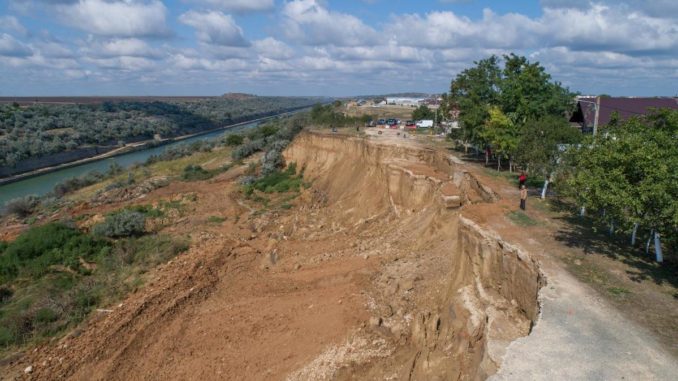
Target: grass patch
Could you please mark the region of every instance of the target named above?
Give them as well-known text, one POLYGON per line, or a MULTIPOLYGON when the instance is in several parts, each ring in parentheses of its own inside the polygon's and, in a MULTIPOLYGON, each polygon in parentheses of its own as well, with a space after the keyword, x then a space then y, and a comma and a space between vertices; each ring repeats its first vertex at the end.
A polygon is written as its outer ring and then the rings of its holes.
POLYGON ((632 293, 628 289, 621 287, 608 287, 607 290, 609 293, 615 296, 622 297, 626 295, 632 293))
POLYGON ((60 334, 82 321, 96 307, 108 305, 143 284, 144 274, 157 265, 188 249, 188 240, 164 235, 148 235, 114 240, 95 237, 62 223, 52 223, 33 227, 12 242, 0 244, 0 331, 0 357, 25 344, 41 341, 60 334))
POLYGON ((208 223, 216 224, 220 224, 223 223, 226 219, 225 217, 219 216, 211 216, 207 218, 208 223))
POLYGON ((253 194, 255 190, 266 193, 275 193, 298 192, 303 184, 303 179, 302 174, 296 175, 296 164, 292 163, 283 171, 277 171, 258 179, 251 184, 244 186, 244 193, 249 196, 253 194))
POLYGON ((33 227, 5 247, 0 256, 0 283, 6 284, 18 277, 23 277, 36 279, 52 271, 70 270, 76 273, 87 273, 87 268, 83 267, 82 261, 92 261, 106 254, 109 245, 107 241, 85 234, 76 229, 60 223, 50 223, 42 226, 33 227))
POLYGON ((538 222, 521 211, 513 211, 506 214, 509 219, 515 224, 519 226, 529 227, 532 226, 537 226, 538 222))

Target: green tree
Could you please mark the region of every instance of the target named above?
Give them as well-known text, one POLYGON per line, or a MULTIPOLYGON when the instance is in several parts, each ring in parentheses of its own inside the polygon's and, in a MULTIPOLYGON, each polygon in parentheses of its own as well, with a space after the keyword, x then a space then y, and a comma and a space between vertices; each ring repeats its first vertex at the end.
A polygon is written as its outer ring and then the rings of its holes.
POLYGON ((574 104, 574 94, 557 82, 552 82, 551 77, 538 62, 530 63, 527 58, 513 54, 504 56, 504 66, 499 84, 499 97, 498 101, 503 112, 511 117, 514 122, 521 124, 550 115, 565 117, 566 113, 573 110, 574 104))
POLYGON ((449 96, 449 108, 457 107, 460 111, 459 120, 462 128, 462 132, 464 141, 473 144, 480 144, 484 143, 479 133, 488 117, 488 107, 497 104, 499 85, 501 73, 498 63, 498 57, 493 56, 473 63, 476 66, 464 70, 452 81, 449 96))
POLYGON ((528 120, 522 127, 515 157, 516 162, 521 164, 529 172, 533 172, 544 176, 544 186, 542 190, 542 197, 544 197, 549 184, 552 180, 558 167, 562 153, 559 148, 581 142, 582 134, 578 129, 571 127, 564 117, 550 115, 537 119, 528 120))
POLYGON ((519 130, 515 123, 497 107, 493 107, 488 110, 489 117, 480 132, 480 137, 493 146, 498 159, 497 168, 499 171, 501 167, 501 157, 509 159, 509 169, 512 171, 514 156, 519 143, 519 130))
POLYGON ((412 119, 417 120, 424 120, 428 119, 430 120, 434 119, 434 117, 435 113, 426 105, 421 105, 415 109, 412 113, 412 119))
POLYGON ((678 132, 678 110, 663 110, 644 118, 633 118, 616 126, 602 128, 598 136, 587 137, 583 144, 571 150, 568 156, 571 173, 567 181, 569 193, 579 204, 590 210, 598 210, 592 216, 601 222, 614 225, 619 231, 632 231, 637 225, 658 233, 655 240, 658 260, 661 260, 661 247, 658 236, 665 236, 668 243, 675 251, 678 223, 678 147, 675 143, 678 132))

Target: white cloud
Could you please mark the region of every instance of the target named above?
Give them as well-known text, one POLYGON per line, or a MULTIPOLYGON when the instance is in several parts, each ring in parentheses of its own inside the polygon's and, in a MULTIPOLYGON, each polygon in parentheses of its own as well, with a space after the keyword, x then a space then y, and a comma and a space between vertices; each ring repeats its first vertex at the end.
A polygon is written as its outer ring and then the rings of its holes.
POLYGON ((64 58, 74 58, 74 54, 72 50, 68 47, 63 44, 56 41, 42 41, 34 44, 36 48, 40 53, 40 54, 46 57, 63 59, 64 58))
POLYGON ((265 39, 253 41, 253 46, 256 52, 260 55, 267 58, 278 59, 289 59, 293 57, 295 53, 293 49, 288 45, 283 42, 271 37, 265 38, 265 39))
POLYGON ((3 32, 0 36, 0 56, 11 57, 27 57, 32 55, 33 53, 31 48, 23 43, 17 40, 12 36, 3 32))
POLYGON ((15 16, 8 15, 6 16, 0 16, 0 30, 8 32, 13 32, 18 34, 24 36, 28 35, 28 31, 19 21, 15 16))
POLYGON ((157 67, 157 63, 144 57, 121 56, 120 57, 104 58, 86 58, 87 61, 103 69, 108 69, 128 71, 145 71, 153 69, 157 67))
POLYGON ((447 48, 476 46, 486 48, 520 48, 532 45, 537 41, 535 34, 540 28, 540 24, 523 15, 511 13, 504 15, 498 15, 488 9, 484 9, 482 20, 474 21, 467 17, 459 16, 452 12, 432 12, 422 16, 415 14, 401 16, 393 20, 386 29, 385 34, 402 45, 435 48, 447 48))
POLYGON ((154 58, 160 56, 160 54, 157 50, 150 47, 145 41, 135 38, 127 38, 123 39, 113 39, 102 44, 98 50, 98 54, 103 57, 115 57, 122 56, 137 57, 154 58))
POLYGON ((379 38, 378 33, 358 18, 349 14, 330 11, 317 0, 295 0, 286 3, 283 9, 284 22, 283 29, 288 38, 305 44, 314 45, 358 46, 376 43, 379 38))
POLYGON ((638 12, 629 12, 624 9, 600 5, 593 5, 586 10, 570 8, 545 8, 543 17, 540 21, 544 29, 542 37, 549 46, 567 46, 577 50, 586 50, 590 51, 607 50, 622 52, 660 52, 675 52, 678 47, 678 27, 676 23, 668 19, 655 18, 638 12))
POLYGON ((80 0, 79 2, 59 4, 55 6, 59 18, 71 26, 97 35, 127 37, 160 36, 165 36, 170 33, 165 23, 167 10, 162 1, 156 0, 145 1, 141 0, 115 0, 111 1, 101 0, 80 0))
POLYGON ((224 46, 239 47, 249 46, 250 44, 244 37, 242 29, 236 23, 232 16, 218 11, 200 12, 192 11, 183 14, 178 18, 181 22, 196 29, 196 33, 199 40, 204 43, 224 46))
POLYGON ((275 5, 275 0, 187 0, 194 3, 202 4, 209 7, 233 12, 240 12, 244 13, 249 12, 258 12, 272 10, 275 5))

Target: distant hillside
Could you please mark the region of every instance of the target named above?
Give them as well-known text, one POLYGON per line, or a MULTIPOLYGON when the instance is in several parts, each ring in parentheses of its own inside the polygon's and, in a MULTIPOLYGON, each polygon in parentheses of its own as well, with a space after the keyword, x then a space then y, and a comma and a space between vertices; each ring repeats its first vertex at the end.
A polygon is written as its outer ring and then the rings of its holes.
POLYGON ((254 98, 257 96, 256 95, 244 93, 227 93, 222 95, 222 98, 226 99, 237 100, 241 100, 254 98))
POLYGON ((0 104, 0 176, 6 176, 79 159, 91 156, 102 150, 106 151, 126 143, 151 140, 156 137, 167 138, 195 133, 257 118, 272 115, 321 103, 322 99, 314 97, 262 97, 244 94, 228 94, 223 97, 161 97, 123 98, 61 98, 62 101, 89 99, 90 103, 40 103, 19 105, 12 103, 0 104))

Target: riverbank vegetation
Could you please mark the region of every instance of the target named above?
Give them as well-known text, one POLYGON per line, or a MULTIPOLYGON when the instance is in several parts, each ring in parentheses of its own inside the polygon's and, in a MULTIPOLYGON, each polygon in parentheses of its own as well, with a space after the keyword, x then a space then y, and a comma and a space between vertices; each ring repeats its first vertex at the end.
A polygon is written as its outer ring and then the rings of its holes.
POLYGON ((72 150, 85 146, 113 146, 136 141, 179 136, 202 131, 259 117, 266 116, 311 105, 318 102, 318 98, 302 97, 262 97, 252 96, 235 99, 229 98, 212 98, 156 102, 107 102, 99 104, 57 105, 38 104, 25 107, 14 105, 0 105, 0 166, 12 167, 23 160, 72 150))

